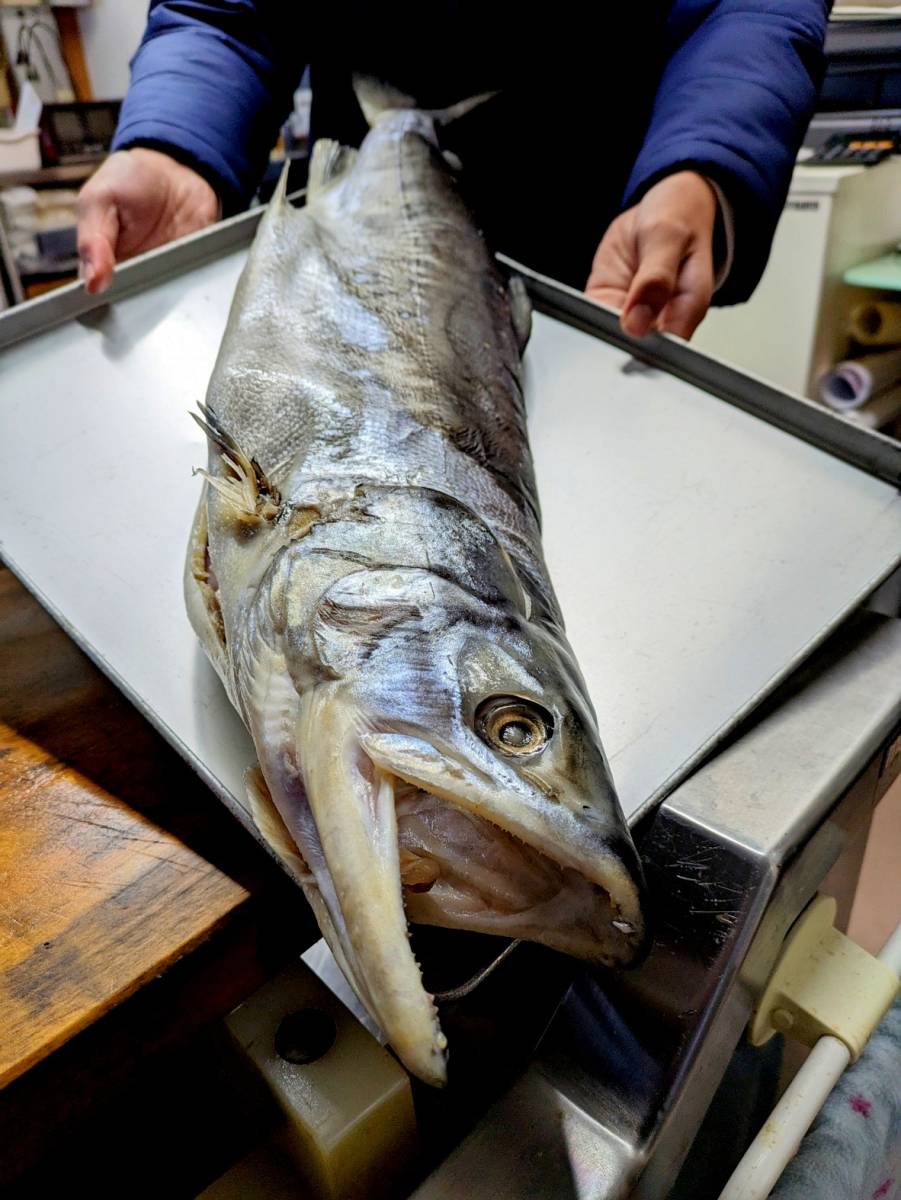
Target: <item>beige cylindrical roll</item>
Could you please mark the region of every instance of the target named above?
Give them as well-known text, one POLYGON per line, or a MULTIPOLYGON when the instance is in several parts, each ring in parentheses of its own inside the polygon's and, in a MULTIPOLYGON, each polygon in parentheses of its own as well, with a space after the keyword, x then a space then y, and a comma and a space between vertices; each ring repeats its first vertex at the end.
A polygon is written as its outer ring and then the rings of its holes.
POLYGON ((824 404, 838 411, 846 411, 860 407, 880 392, 901 383, 901 348, 874 353, 841 362, 823 375, 819 385, 820 398, 824 404))
POLYGON ((871 429, 880 429, 901 415, 901 387, 889 389, 872 398, 859 408, 847 411, 843 414, 847 419, 871 429))
POLYGON ((867 346, 885 346, 901 344, 901 303, 889 301, 861 303, 850 312, 848 332, 857 342, 867 346))

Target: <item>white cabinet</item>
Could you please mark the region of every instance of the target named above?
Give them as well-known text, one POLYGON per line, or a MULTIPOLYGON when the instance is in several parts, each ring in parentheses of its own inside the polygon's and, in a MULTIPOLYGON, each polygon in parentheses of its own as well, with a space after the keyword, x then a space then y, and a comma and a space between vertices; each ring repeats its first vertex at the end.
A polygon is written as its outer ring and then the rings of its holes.
POLYGON ((845 329, 848 309, 872 293, 843 284, 842 275, 847 268, 886 253, 901 239, 901 160, 890 159, 874 167, 796 167, 788 199, 776 233, 772 254, 760 285, 748 304, 711 310, 693 339, 693 345, 796 393, 812 396, 820 373, 846 354, 849 342, 845 329))

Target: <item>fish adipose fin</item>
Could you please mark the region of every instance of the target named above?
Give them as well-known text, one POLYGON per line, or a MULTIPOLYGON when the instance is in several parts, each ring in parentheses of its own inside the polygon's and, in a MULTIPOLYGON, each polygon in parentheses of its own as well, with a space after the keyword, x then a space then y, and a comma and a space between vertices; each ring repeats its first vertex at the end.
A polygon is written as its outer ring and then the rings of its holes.
POLYGON ((211 410, 201 405, 202 418, 193 412, 193 418, 219 452, 223 469, 222 476, 202 469, 198 471, 227 503, 235 518, 245 524, 254 525, 262 521, 274 520, 281 510, 282 504, 278 491, 271 485, 259 464, 242 452, 233 439, 218 423, 211 410))
MULTIPOLYGON (((419 108, 415 100, 390 85, 371 76, 356 74, 354 78, 354 91, 368 124, 372 127, 383 113, 400 110, 410 110, 419 108)), ((422 110, 438 125, 449 125, 497 95, 497 91, 491 91, 464 99, 445 108, 422 110)))
POLYGON ((347 172, 353 165, 357 157, 357 150, 347 147, 332 139, 324 138, 316 141, 311 155, 307 185, 308 195, 311 199, 347 172))

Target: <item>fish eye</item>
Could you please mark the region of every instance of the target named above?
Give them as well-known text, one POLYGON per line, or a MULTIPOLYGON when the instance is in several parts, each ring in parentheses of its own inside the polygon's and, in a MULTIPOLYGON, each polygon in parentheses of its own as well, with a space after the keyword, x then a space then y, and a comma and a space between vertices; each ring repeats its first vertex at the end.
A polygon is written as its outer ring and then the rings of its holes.
POLYGON ((552 736, 554 724, 553 718, 547 710, 533 701, 510 696, 496 696, 483 701, 476 710, 475 725, 480 737, 492 748, 506 754, 517 756, 530 755, 543 750, 552 736))

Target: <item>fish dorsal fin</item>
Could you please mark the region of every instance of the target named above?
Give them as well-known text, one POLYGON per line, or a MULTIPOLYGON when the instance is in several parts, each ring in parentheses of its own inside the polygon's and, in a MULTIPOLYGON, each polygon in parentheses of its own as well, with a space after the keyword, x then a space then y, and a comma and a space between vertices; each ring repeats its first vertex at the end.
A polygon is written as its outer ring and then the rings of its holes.
POLYGON ((263 839, 286 865, 293 877, 303 882, 313 883, 313 877, 276 807, 260 768, 256 765, 245 772, 244 781, 252 819, 263 839))
POLYGON ((357 156, 357 151, 350 147, 345 146, 333 139, 323 138, 315 142, 310 161, 307 186, 308 194, 311 199, 326 187, 347 172, 353 165, 357 156))

